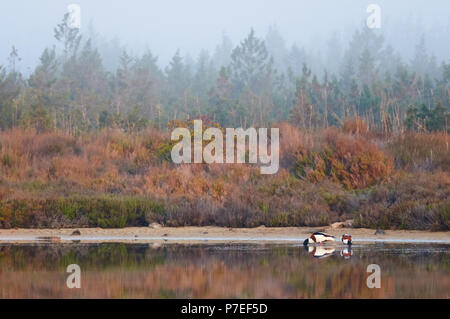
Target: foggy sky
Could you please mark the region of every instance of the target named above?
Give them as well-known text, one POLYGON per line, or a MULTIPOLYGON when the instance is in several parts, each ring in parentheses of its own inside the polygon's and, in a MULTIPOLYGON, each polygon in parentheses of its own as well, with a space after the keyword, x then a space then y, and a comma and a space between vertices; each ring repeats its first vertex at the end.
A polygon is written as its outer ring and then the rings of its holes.
POLYGON ((247 35, 251 27, 255 29, 257 36, 264 38, 270 26, 276 25, 289 46, 296 43, 310 50, 321 49, 334 32, 338 32, 343 40, 349 40, 354 29, 360 27, 367 17, 366 9, 369 3, 378 3, 382 10, 382 24, 381 29, 387 41, 392 42, 395 49, 406 55, 413 50, 420 35, 424 32, 428 48, 441 60, 450 58, 450 0, 426 0, 340 0, 318 0, 313 1, 297 0, 139 0, 114 1, 110 0, 0 0, 0 64, 6 64, 11 47, 15 45, 22 60, 19 65, 22 72, 26 73, 36 65, 43 50, 55 44, 53 29, 60 22, 69 4, 74 3, 81 5, 82 31, 86 33, 90 23, 103 38, 111 39, 116 36, 133 52, 139 53, 148 48, 159 57, 160 64, 165 65, 177 50, 195 57, 202 48, 212 51, 221 40, 222 34, 229 36, 235 45, 247 35))

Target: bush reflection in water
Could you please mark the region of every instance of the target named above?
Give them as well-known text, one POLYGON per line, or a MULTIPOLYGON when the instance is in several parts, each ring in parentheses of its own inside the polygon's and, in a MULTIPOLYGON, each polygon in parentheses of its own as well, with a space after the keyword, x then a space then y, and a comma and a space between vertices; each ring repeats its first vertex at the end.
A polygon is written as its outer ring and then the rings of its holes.
POLYGON ((0 246, 0 298, 194 298, 378 298, 450 298, 450 254, 447 245, 373 245, 355 246, 351 249, 338 246, 332 248, 322 247, 307 247, 288 245, 216 244, 212 245, 148 244, 36 244, 18 245, 4 244, 0 246), (78 264, 81 268, 81 289, 68 289, 66 285, 66 267, 70 264, 78 264), (381 266, 381 289, 369 289, 365 284, 370 273, 366 273, 367 265, 376 263, 381 266))

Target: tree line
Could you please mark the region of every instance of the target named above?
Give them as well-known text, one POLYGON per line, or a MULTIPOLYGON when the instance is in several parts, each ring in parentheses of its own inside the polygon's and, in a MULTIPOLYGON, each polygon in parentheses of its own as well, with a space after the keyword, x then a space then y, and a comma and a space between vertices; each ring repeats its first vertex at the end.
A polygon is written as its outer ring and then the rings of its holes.
MULTIPOLYGON (((235 48, 226 36, 213 56, 206 50, 201 51, 196 61, 182 56, 178 50, 165 68, 159 67, 157 57, 148 51, 140 55, 132 55, 125 49, 121 50, 118 65, 113 69, 105 67, 106 58, 101 55, 95 39, 81 34, 80 30, 67 28, 67 14, 53 31, 60 50, 55 46, 45 49, 36 68, 26 78, 17 68, 21 55, 13 46, 6 66, 0 66, 0 128, 4 130, 15 127, 35 128, 38 132, 56 130, 72 135, 107 127, 117 127, 130 132, 139 130, 149 126, 164 129, 169 121, 206 117, 224 127, 268 126, 275 122, 288 120, 304 129, 308 130, 342 124, 349 117, 360 117, 373 129, 387 133, 411 130, 420 132, 449 131, 450 109, 450 64, 445 61, 439 63, 435 57, 428 54, 424 37, 416 46, 413 60, 406 61, 375 31, 364 27, 354 33, 341 57, 335 57, 339 64, 330 62, 329 68, 314 69, 314 57, 296 46, 287 49, 279 32, 272 28, 265 39, 258 37, 253 30, 235 48)), ((333 61, 333 47, 337 51, 338 41, 331 39, 329 61, 333 61)))

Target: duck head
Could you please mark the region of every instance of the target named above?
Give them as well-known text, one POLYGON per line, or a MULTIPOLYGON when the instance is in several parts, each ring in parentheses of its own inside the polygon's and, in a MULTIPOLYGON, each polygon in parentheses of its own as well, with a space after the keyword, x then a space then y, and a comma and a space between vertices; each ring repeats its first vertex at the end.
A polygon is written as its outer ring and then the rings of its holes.
POLYGON ((352 239, 351 235, 347 234, 343 234, 345 235, 342 235, 341 240, 344 244, 348 245, 352 245, 352 239))

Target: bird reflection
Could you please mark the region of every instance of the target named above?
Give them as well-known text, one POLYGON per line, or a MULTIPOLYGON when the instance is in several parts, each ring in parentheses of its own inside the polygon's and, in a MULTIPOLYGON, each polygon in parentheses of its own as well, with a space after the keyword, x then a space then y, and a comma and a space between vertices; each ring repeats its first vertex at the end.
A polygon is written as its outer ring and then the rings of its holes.
POLYGON ((341 256, 345 259, 350 259, 353 254, 353 253, 350 245, 349 247, 347 247, 343 248, 340 252, 340 256, 341 256))
MULTIPOLYGON (((324 258, 328 257, 332 255, 337 251, 334 247, 320 246, 305 246, 305 250, 311 255, 316 258, 324 258)), ((349 259, 353 256, 353 252, 350 246, 348 247, 342 248, 339 253, 339 255, 345 259, 349 259)))
POLYGON ((314 257, 317 258, 325 258, 330 256, 334 254, 335 250, 333 247, 315 246, 306 246, 305 248, 308 252, 310 254, 314 257))

